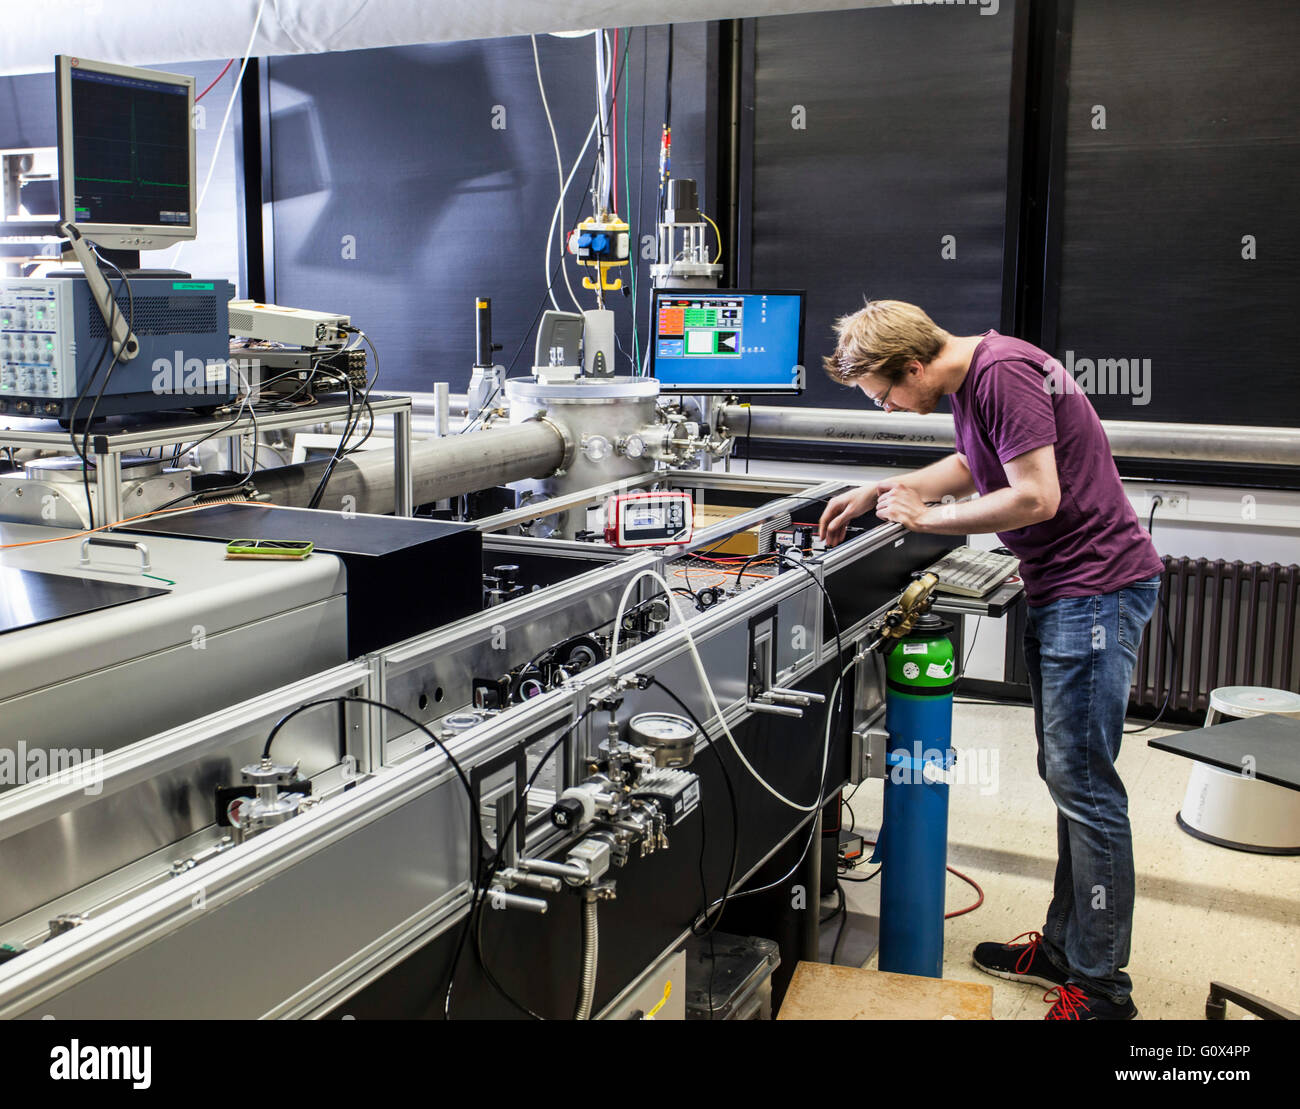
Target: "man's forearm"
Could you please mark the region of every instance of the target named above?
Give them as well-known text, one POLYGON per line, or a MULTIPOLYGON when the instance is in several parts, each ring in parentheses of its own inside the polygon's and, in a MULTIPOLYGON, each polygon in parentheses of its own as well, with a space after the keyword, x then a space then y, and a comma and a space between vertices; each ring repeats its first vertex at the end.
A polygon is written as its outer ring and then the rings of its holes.
POLYGON ((1051 514, 1034 494, 1011 487, 1005 487, 973 500, 930 506, 918 522, 919 529, 929 533, 959 535, 1012 531, 1050 518, 1051 514))
POLYGON ((912 490, 925 502, 939 502, 945 497, 964 498, 976 491, 969 469, 959 455, 953 454, 921 468, 894 479, 894 484, 903 485, 912 490))

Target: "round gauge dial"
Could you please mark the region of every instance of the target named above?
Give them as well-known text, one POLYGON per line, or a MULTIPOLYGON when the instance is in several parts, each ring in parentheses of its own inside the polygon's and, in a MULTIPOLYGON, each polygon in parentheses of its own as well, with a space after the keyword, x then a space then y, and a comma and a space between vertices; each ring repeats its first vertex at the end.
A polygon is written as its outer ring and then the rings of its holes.
POLYGON ((645 713, 632 718, 629 725, 635 737, 639 739, 661 743, 683 742, 694 738, 697 730, 693 723, 682 717, 667 713, 645 713))
POLYGON ((699 734, 694 723, 683 717, 665 712, 651 712, 633 716, 628 723, 630 742, 637 746, 648 748, 654 751, 655 764, 660 767, 682 767, 690 764, 693 758, 695 744, 699 734))

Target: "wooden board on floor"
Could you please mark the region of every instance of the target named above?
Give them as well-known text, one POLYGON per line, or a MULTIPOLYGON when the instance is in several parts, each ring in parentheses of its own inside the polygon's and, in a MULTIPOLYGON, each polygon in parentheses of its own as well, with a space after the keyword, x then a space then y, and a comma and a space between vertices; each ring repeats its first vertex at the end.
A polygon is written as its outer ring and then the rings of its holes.
POLYGON ((918 1020, 937 1019, 992 1020, 993 987, 980 984, 805 962, 800 962, 796 968, 778 1015, 779 1020, 918 1020))

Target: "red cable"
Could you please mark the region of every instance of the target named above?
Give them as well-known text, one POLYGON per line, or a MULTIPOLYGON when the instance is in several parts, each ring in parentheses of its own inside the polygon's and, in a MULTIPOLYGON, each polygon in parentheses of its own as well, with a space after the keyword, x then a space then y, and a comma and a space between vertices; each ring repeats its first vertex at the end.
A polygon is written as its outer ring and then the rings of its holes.
POLYGON ((196 103, 204 97, 225 75, 230 69, 235 59, 230 58, 225 66, 215 79, 200 93, 195 98, 196 103))
POLYGON ((945 914, 945 919, 950 919, 973 911, 981 906, 984 901, 984 891, 974 880, 953 868, 949 866, 946 870, 970 884, 979 893, 979 899, 972 905, 966 908, 945 914))
MULTIPOLYGON (((979 893, 979 899, 972 906, 946 914, 944 919, 949 919, 972 912, 983 904, 985 895, 983 890, 975 881, 951 866, 947 866, 946 870, 971 885, 979 893)), ((868 840, 863 836, 863 843, 874 846, 876 841, 868 840)))

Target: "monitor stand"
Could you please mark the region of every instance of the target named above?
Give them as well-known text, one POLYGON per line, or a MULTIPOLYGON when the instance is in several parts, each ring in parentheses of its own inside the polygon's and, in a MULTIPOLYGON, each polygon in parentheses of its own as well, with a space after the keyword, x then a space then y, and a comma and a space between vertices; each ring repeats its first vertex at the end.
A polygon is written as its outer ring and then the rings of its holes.
MULTIPOLYGON (((131 250, 111 250, 100 247, 97 253, 107 261, 118 267, 129 278, 162 278, 189 279, 193 276, 188 272, 174 269, 154 268, 142 268, 140 264, 140 252, 131 250)), ((83 276, 83 271, 79 270, 49 272, 48 277, 72 277, 83 276)), ((70 256, 70 251, 65 248, 64 260, 71 263, 76 260, 70 256)))

